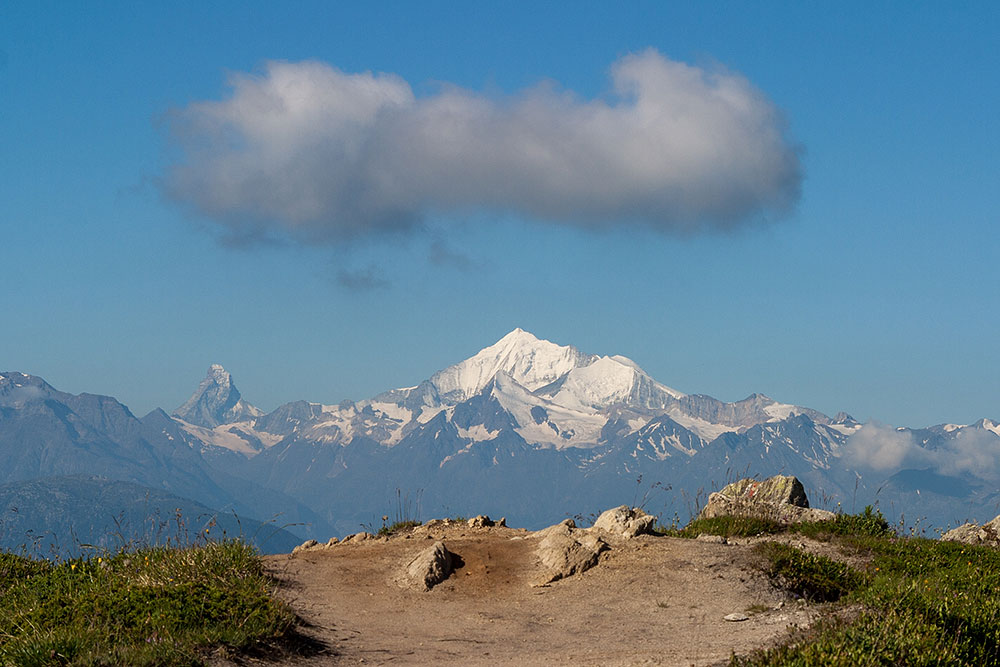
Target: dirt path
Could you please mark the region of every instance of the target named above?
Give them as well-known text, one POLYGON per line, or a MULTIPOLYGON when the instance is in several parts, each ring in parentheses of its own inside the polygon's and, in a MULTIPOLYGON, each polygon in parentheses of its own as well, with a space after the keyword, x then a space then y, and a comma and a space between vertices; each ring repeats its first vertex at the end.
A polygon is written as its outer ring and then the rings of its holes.
POLYGON ((412 535, 309 550, 293 556, 266 557, 267 569, 281 582, 279 593, 308 624, 303 632, 328 648, 320 654, 282 662, 297 665, 383 664, 404 665, 449 664, 700 665, 724 662, 735 652, 740 655, 784 637, 789 624, 807 625, 817 610, 784 600, 754 568, 751 547, 647 536, 613 541, 595 568, 544 587, 531 586, 541 575, 534 551, 537 542, 522 531, 505 528, 474 529, 454 524, 448 527, 418 528, 412 535), (407 561, 438 538, 464 562, 448 579, 426 593, 402 587, 396 580, 407 561), (729 623, 723 617, 736 611, 748 614, 749 620, 729 623))

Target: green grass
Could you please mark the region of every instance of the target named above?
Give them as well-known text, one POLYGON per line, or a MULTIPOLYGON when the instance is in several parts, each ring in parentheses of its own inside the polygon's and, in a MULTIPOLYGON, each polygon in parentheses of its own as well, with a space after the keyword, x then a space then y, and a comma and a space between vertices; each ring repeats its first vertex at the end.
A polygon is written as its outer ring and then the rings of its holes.
POLYGON ((807 600, 822 602, 835 601, 858 587, 861 582, 861 575, 851 568, 824 556, 807 553, 799 549, 777 542, 765 542, 756 546, 757 551, 763 555, 766 561, 765 571, 781 588, 807 600))
POLYGON ((774 520, 758 517, 739 515, 716 517, 692 520, 688 525, 681 529, 671 528, 660 528, 657 532, 662 535, 687 538, 695 538, 702 534, 719 535, 725 537, 750 537, 778 533, 787 529, 781 524, 774 520))
POLYGON ((0 555, 0 665, 198 665, 212 648, 243 650, 283 636, 294 625, 294 615, 271 595, 271 584, 264 573, 260 558, 253 548, 235 540, 187 548, 147 548, 106 556, 60 562, 36 561, 6 553, 0 555))
POLYGON ((384 525, 377 531, 377 536, 382 537, 388 537, 398 532, 422 525, 420 521, 416 520, 399 520, 390 525, 384 525))
POLYGON ((834 565, 787 546, 770 543, 760 546, 766 558, 766 569, 782 585, 803 593, 808 588, 817 599, 841 599, 830 615, 811 629, 795 633, 786 645, 732 660, 735 665, 1000 665, 1000 553, 996 549, 923 539, 869 534, 878 532, 878 523, 861 520, 842 524, 847 534, 831 537, 840 548, 861 556, 869 563, 862 573, 834 565), (816 595, 823 590, 830 595, 816 595))
POLYGON ((833 520, 808 522, 786 525, 769 518, 745 515, 729 515, 693 520, 683 528, 658 526, 657 532, 662 535, 687 538, 695 538, 701 534, 719 535, 725 537, 751 537, 789 532, 799 533, 816 539, 827 540, 834 536, 856 535, 879 536, 893 536, 894 532, 879 511, 868 505, 863 512, 855 515, 845 514, 837 514, 833 520))

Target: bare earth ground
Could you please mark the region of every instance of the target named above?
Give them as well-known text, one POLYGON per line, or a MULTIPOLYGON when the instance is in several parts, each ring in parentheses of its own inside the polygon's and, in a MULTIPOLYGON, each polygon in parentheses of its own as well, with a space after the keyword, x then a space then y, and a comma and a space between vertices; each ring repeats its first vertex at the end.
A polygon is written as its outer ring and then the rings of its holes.
POLYGON ((786 600, 752 564, 757 560, 749 544, 725 545, 675 538, 642 536, 629 540, 609 538, 610 549, 593 569, 546 586, 535 586, 543 572, 534 552, 538 541, 524 531, 505 528, 473 528, 454 523, 448 526, 419 527, 405 536, 313 549, 297 554, 265 557, 266 568, 281 583, 278 593, 307 624, 302 632, 322 648, 308 656, 286 656, 280 663, 305 666, 352 664, 438 664, 699 665, 725 663, 733 653, 743 654, 786 638, 788 625, 806 626, 819 614, 818 608, 786 600), (438 538, 463 561, 448 579, 427 592, 404 587, 397 581, 406 563, 438 538), (748 614, 749 620, 731 623, 723 618, 736 611, 748 614))

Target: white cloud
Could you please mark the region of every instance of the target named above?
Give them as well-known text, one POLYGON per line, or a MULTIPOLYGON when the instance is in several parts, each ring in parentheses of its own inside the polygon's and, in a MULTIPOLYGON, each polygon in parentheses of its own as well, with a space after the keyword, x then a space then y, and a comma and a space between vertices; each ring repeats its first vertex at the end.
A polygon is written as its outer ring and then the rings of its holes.
POLYGON ((910 431, 900 431, 890 426, 869 422, 850 437, 845 447, 843 454, 847 462, 860 467, 873 469, 879 471, 896 471, 903 468, 923 465, 928 462, 929 452, 916 444, 910 431))
POLYGON ((972 474, 982 478, 992 479, 1000 476, 1000 437, 989 431, 983 430, 965 429, 949 442, 944 449, 936 451, 940 473, 951 475, 972 474))
POLYGON ((598 228, 637 224, 668 232, 687 233, 723 228, 787 211, 798 198, 801 175, 797 151, 786 136, 783 120, 775 106, 743 77, 731 72, 706 70, 667 59, 652 49, 620 59, 611 68, 613 95, 584 101, 554 85, 541 85, 501 100, 449 85, 426 97, 416 97, 406 80, 391 74, 349 74, 320 62, 268 62, 261 75, 232 75, 230 98, 198 102, 171 113, 171 136, 178 159, 168 168, 163 184, 170 197, 227 226, 234 236, 279 234, 305 241, 333 241, 419 227, 424 216, 486 210, 512 213, 543 221, 598 228))
POLYGON ((843 451, 844 462, 863 468, 892 473, 908 468, 931 469, 939 474, 960 476, 970 474, 983 479, 1000 479, 1000 437, 987 430, 968 428, 943 441, 934 449, 926 449, 917 444, 911 431, 871 422, 866 424, 848 440, 843 451))

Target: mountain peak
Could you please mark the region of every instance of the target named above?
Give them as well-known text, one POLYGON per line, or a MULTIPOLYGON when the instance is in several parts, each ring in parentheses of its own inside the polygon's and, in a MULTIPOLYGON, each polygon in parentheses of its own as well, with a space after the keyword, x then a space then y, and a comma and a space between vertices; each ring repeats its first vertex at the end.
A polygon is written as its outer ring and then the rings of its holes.
POLYGON ((516 328, 490 346, 485 348, 470 358, 436 373, 431 380, 441 397, 448 401, 461 401, 477 394, 501 371, 531 391, 551 383, 575 368, 592 363, 597 357, 584 354, 572 346, 563 346, 541 339, 522 329, 516 328))
POLYGON ((0 405, 12 405, 50 397, 58 392, 40 377, 35 376, 16 371, 0 372, 0 405))
POLYGON ((174 411, 172 415, 189 423, 209 428, 229 423, 249 420, 262 415, 261 411, 243 400, 229 372, 220 364, 211 364, 206 375, 195 392, 185 403, 174 411))
POLYGON ((516 327, 498 341, 497 344, 508 342, 530 343, 541 341, 531 333, 518 327, 516 327))

